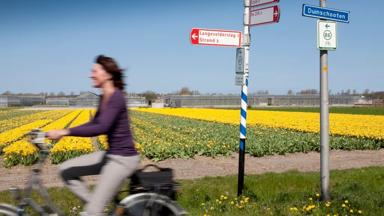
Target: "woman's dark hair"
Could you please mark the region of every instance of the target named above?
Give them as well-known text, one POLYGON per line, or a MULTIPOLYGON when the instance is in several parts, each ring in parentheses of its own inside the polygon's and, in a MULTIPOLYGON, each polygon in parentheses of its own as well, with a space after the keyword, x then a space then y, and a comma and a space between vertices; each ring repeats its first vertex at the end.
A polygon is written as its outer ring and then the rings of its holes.
POLYGON ((106 72, 112 75, 112 80, 115 87, 121 90, 123 90, 125 85, 123 78, 124 78, 123 72, 124 70, 120 68, 119 67, 117 63, 113 58, 102 55, 96 56, 95 63, 99 64, 103 67, 106 72))

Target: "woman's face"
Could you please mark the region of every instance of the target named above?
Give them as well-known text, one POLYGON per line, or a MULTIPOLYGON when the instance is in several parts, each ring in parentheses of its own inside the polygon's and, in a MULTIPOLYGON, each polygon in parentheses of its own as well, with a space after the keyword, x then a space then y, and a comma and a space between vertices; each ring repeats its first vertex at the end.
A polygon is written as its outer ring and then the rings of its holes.
POLYGON ((93 65, 91 73, 91 77, 90 77, 93 81, 93 87, 97 88, 101 88, 105 82, 106 83, 109 80, 111 80, 112 76, 104 70, 102 66, 101 65, 96 63, 96 64, 93 65))

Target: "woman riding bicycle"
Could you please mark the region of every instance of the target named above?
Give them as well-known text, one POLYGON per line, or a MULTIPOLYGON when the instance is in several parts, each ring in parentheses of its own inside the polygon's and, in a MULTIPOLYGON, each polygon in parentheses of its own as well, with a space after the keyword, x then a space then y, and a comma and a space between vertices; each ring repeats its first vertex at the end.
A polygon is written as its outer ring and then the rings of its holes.
POLYGON ((86 203, 84 210, 80 215, 104 215, 104 208, 111 200, 125 179, 133 174, 140 162, 140 157, 135 149, 129 121, 123 89, 124 89, 123 72, 114 59, 101 55, 96 58, 92 69, 91 76, 94 88, 100 88, 102 92, 96 114, 90 122, 77 127, 61 130, 52 130, 47 133, 47 138, 56 140, 66 136, 72 136, 91 137, 103 134, 107 134, 108 138, 109 148, 106 152, 102 151, 96 152, 78 157, 64 162, 59 168, 60 174, 64 181, 66 186, 82 200, 86 203), (92 194, 88 189, 86 184, 82 181, 80 177, 90 175, 95 175, 100 173, 100 178, 92 194))

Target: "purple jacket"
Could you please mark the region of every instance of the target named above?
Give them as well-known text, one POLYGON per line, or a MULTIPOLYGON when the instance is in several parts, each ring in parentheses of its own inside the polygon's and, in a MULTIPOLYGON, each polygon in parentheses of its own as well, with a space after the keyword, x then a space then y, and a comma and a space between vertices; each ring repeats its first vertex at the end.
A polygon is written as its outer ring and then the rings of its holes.
POLYGON ((129 156, 137 155, 138 154, 134 146, 133 137, 131 132, 126 104, 123 92, 117 89, 110 97, 106 105, 102 106, 101 103, 103 95, 101 96, 97 112, 92 120, 82 125, 69 129, 69 135, 72 136, 88 137, 97 136, 103 134, 107 134, 108 138, 109 148, 106 154, 112 154, 116 155, 129 156))

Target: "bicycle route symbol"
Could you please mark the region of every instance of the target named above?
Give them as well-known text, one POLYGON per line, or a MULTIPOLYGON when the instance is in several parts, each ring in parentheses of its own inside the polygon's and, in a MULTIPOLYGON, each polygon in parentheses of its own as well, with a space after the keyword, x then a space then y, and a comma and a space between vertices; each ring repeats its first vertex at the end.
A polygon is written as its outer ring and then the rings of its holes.
POLYGON ((323 32, 323 36, 325 40, 330 40, 332 37, 332 32, 330 30, 326 30, 323 32))

